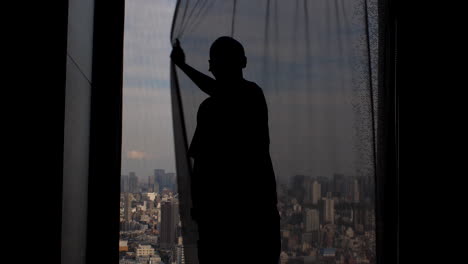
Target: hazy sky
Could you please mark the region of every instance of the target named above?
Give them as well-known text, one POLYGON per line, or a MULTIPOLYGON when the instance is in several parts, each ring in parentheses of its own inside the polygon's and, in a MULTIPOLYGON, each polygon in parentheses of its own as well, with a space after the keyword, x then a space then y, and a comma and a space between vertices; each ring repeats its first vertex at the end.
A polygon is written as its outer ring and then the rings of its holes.
POLYGON ((123 123, 122 150, 122 174, 126 174, 130 171, 134 171, 140 177, 144 179, 148 176, 153 174, 153 169, 164 169, 175 173, 174 147, 172 125, 172 119, 170 93, 170 77, 169 72, 170 61, 169 56, 171 49, 169 37, 176 0, 126 0, 124 47, 123 123))

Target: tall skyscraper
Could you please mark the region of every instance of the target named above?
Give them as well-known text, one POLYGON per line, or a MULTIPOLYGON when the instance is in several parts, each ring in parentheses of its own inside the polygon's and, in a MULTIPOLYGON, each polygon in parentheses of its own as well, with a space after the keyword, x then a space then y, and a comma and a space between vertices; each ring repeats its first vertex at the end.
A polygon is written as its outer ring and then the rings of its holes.
POLYGON ((148 176, 148 192, 154 192, 159 193, 160 191, 159 187, 159 183, 156 176, 154 175, 150 176, 148 176))
POLYGON ((352 186, 353 196, 353 202, 355 203, 359 203, 360 201, 360 191, 358 179, 354 179, 353 182, 352 186))
POLYGON ((148 192, 154 192, 154 180, 155 182, 154 176, 148 176, 148 192))
POLYGON ((321 184, 316 181, 316 180, 312 183, 311 187, 312 191, 312 203, 316 205, 321 198, 321 184))
POLYGON ((129 176, 127 175, 122 175, 121 178, 121 192, 128 192, 129 190, 129 176))
POLYGON ((166 173, 166 178, 168 189, 169 187, 172 191, 176 192, 176 174, 174 173, 166 173))
POLYGON ((300 202, 304 202, 302 201, 307 200, 306 193, 307 192, 305 184, 306 184, 306 180, 307 176, 303 175, 296 175, 291 178, 291 190, 295 197, 300 202))
POLYGON ((334 216, 335 212, 334 207, 334 199, 328 196, 329 197, 323 198, 324 202, 324 214, 325 212, 324 218, 325 222, 329 223, 334 224, 334 216))
POLYGON ((129 175, 129 190, 127 190, 131 193, 138 193, 139 190, 138 185, 138 178, 134 172, 130 172, 129 175))
POLYGON ((132 198, 133 198, 131 193, 125 193, 124 202, 124 220, 128 222, 132 220, 132 208, 131 204, 132 202, 132 198))
POLYGON ((165 173, 163 174, 162 174, 160 178, 161 178, 160 183, 159 181, 160 187, 161 189, 165 188, 175 191, 175 173, 165 173))
POLYGON ((165 202, 164 200, 161 204, 161 237, 160 241, 161 247, 167 249, 172 248, 176 241, 176 233, 177 223, 179 222, 178 203, 177 199, 173 198, 165 202))
POLYGON ((319 211, 315 209, 306 209, 305 212, 305 230, 306 232, 310 232, 314 231, 319 230, 319 223, 320 225, 319 218, 319 211))
POLYGON ((162 182, 163 182, 163 178, 165 174, 165 170, 161 169, 155 169, 154 172, 154 177, 155 183, 158 183, 158 190, 154 190, 157 192, 161 192, 163 187, 162 182))
POLYGON ((158 186, 160 186, 158 182, 155 182, 153 186, 153 191, 157 193, 160 193, 160 187, 158 186))

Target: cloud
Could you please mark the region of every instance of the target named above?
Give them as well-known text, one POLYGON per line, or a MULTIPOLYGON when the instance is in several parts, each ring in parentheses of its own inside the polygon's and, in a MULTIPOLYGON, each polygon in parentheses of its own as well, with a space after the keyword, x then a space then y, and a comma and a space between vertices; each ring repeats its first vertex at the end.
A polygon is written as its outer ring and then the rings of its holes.
POLYGON ((145 159, 149 159, 149 155, 146 153, 142 151, 134 150, 132 150, 127 152, 127 158, 132 159, 141 160, 145 159))

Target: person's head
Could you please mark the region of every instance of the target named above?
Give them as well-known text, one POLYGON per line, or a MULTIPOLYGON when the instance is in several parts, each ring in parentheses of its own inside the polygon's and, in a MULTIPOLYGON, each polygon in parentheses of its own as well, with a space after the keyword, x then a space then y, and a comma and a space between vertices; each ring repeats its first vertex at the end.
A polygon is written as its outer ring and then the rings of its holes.
POLYGON ((244 49, 241 43, 236 40, 232 38, 227 36, 223 36, 215 40, 210 49, 209 69, 213 74, 217 80, 229 80, 235 78, 242 77, 242 69, 246 67, 247 61, 245 54, 244 49))

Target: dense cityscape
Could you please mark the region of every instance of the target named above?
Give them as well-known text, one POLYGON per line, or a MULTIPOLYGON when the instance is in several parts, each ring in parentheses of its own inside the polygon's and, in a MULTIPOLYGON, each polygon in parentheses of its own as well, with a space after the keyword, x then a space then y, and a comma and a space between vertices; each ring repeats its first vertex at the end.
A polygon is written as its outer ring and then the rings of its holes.
MULTIPOLYGON (((280 258, 280 264, 375 264, 375 221, 373 185, 372 179, 367 177, 353 177, 335 173, 332 177, 315 177, 300 175, 293 176, 289 183, 278 185, 278 208, 281 218, 281 236, 282 250, 280 258)), ((119 244, 120 264, 184 264, 184 253, 175 173, 168 173, 157 168, 144 182, 132 172, 121 177, 120 239, 119 244)))

